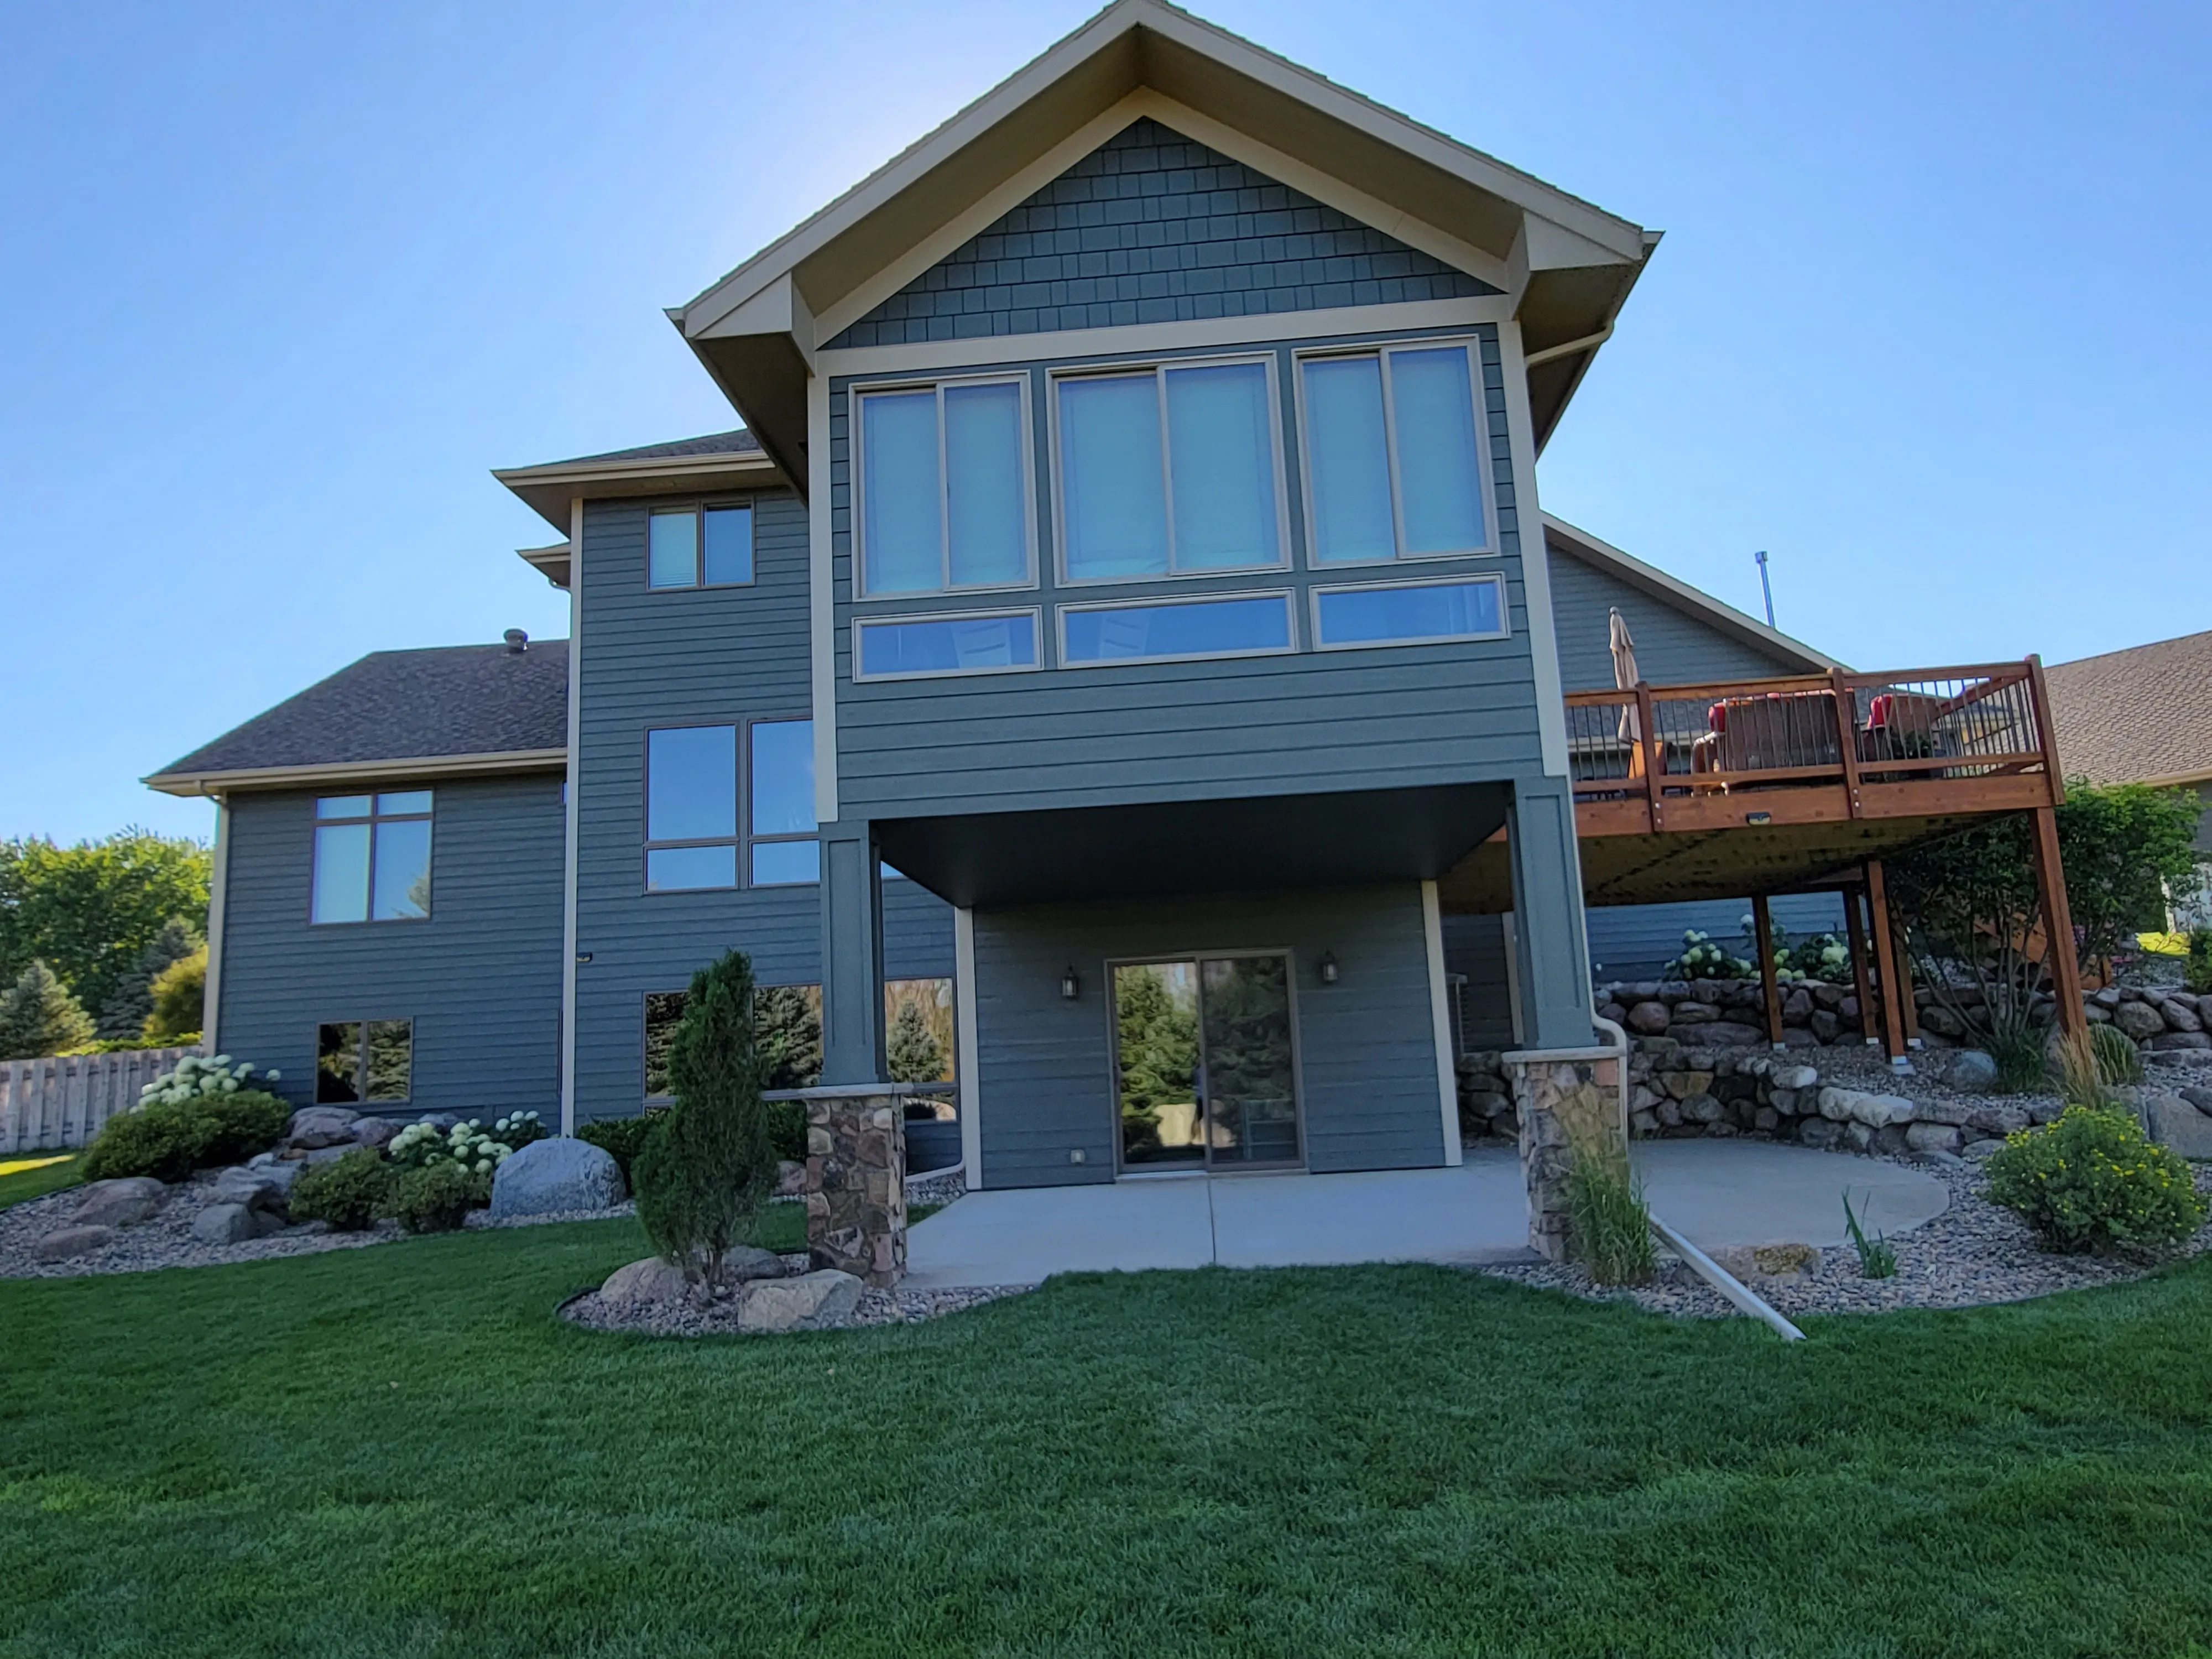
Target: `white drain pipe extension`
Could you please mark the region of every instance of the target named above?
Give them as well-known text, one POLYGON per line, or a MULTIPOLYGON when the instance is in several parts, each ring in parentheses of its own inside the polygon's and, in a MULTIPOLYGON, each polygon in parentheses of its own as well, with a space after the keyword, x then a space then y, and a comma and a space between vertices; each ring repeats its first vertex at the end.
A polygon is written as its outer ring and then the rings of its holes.
POLYGON ((1624 1151, 1627 1146, 1631 1133, 1630 1113, 1631 1086, 1629 1075, 1631 1051, 1630 1039, 1623 1026, 1611 1020, 1593 1014, 1592 1024, 1609 1037, 1617 1052, 1617 1072, 1620 1127, 1624 1151))
POLYGON ((1778 1310, 1654 1214, 1649 1218, 1651 1232, 1740 1310, 1761 1320, 1788 1341, 1803 1340, 1804 1334, 1778 1310))

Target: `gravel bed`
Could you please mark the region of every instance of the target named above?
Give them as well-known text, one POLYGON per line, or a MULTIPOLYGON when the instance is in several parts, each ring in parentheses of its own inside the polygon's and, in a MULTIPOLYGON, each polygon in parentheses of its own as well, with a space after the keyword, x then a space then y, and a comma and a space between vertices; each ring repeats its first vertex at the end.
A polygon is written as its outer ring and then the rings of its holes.
POLYGON ((597 1221, 632 1217, 636 1213, 634 1200, 607 1207, 569 1210, 496 1218, 486 1209, 471 1211, 465 1218, 464 1228, 471 1231, 573 1222, 597 1221))
POLYGON ((903 1188, 908 1208, 925 1203, 944 1207, 964 1195, 964 1172, 958 1166, 949 1170, 908 1176, 903 1188))
MULTIPOLYGON (((586 1291, 566 1302, 560 1310, 562 1318, 592 1329, 665 1337, 757 1334, 738 1329, 737 1297, 726 1296, 703 1306, 689 1301, 612 1306, 604 1302, 596 1291, 586 1291)), ((889 1291, 863 1288, 854 1311, 842 1321, 810 1322, 805 1328, 846 1328, 915 1323, 960 1311, 1036 1288, 1033 1284, 932 1290, 900 1288, 889 1291)), ((781 1259, 790 1274, 805 1273, 811 1264, 806 1253, 787 1253, 781 1259)))
POLYGON ((161 1209, 147 1220, 121 1229, 116 1243, 59 1263, 34 1261, 33 1249, 45 1235, 68 1225, 82 1194, 76 1188, 69 1188, 0 1211, 0 1278, 58 1278, 223 1264, 364 1247, 389 1242, 404 1236, 397 1223, 385 1222, 365 1232, 336 1232, 320 1222, 306 1223, 261 1238, 233 1244, 210 1244, 192 1237, 192 1223, 209 1200, 215 1172, 208 1172, 173 1188, 161 1209))
MULTIPOLYGON (((2059 1255, 2043 1251, 2021 1217, 1987 1200, 1983 1172, 1970 1166, 1936 1166, 1909 1160, 1904 1161, 1936 1176, 1950 1189, 1950 1204, 1942 1215, 1889 1240, 1899 1261, 1895 1277, 1873 1280, 1862 1276, 1856 1250, 1848 1245, 1820 1250, 1818 1263, 1802 1274, 1750 1277, 1749 1286, 1784 1315, 1884 1312, 1906 1308, 1947 1309, 2014 1301, 2137 1279, 2161 1262, 2185 1259, 2212 1249, 2212 1219, 2175 1251, 2155 1259, 2059 1255)), ((1595 1287, 1580 1266, 1502 1264, 1480 1270, 1526 1285, 1558 1290, 1590 1299, 1631 1301, 1651 1311, 1686 1317, 1735 1316, 1737 1311, 1678 1259, 1662 1250, 1658 1279, 1648 1287, 1595 1287)), ((2212 1166, 2198 1165, 2194 1172, 2199 1193, 2212 1197, 2212 1166)))

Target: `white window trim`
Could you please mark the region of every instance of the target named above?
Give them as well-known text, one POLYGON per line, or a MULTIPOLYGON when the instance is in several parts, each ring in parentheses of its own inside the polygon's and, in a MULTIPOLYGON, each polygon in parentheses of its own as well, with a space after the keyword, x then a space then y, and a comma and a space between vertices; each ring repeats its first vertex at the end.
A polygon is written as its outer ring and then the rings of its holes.
POLYGON ((1294 590, 1287 588, 1213 590, 1204 593, 1137 596, 1056 606, 1054 640, 1060 669, 1085 671, 1164 663, 1172 664, 1297 654, 1300 650, 1294 590), (1283 601, 1288 643, 1284 646, 1117 658, 1098 660, 1071 660, 1066 647, 1066 620, 1071 613, 1101 612, 1248 600, 1273 598, 1283 601))
POLYGON ((1036 525, 1036 483, 1030 376, 1024 370, 972 375, 854 384, 847 386, 848 474, 851 488, 852 590, 856 602, 912 602, 936 594, 972 595, 1034 590, 1039 586, 1036 525), (1025 562, 1024 577, 1018 581, 955 586, 950 580, 950 521, 944 394, 950 387, 1011 384, 1019 387, 1023 533, 1025 562), (861 404, 867 397, 932 392, 935 396, 938 448, 940 585, 935 589, 902 589, 879 594, 869 593, 866 585, 865 441, 861 404))
POLYGON ((750 588, 759 585, 759 502, 756 495, 738 497, 701 497, 687 506, 668 502, 648 508, 644 590, 651 595, 750 588), (705 580, 706 543, 705 514, 709 512, 739 509, 748 512, 748 564, 751 574, 742 582, 709 582, 705 580), (652 581, 651 522, 656 517, 687 514, 694 518, 693 580, 687 583, 657 585, 652 581))
POLYGON ((1042 668, 1046 635, 1040 605, 979 610, 936 611, 853 617, 851 623, 850 678, 856 684, 941 679, 1039 672, 1042 668), (1029 664, 870 674, 863 670, 862 636, 864 629, 892 625, 921 623, 999 620, 1025 616, 1031 620, 1038 660, 1029 664))
POLYGON ((1277 356, 1273 350, 1088 364, 1054 369, 1048 374, 1048 434, 1056 581, 1060 587, 1088 589, 1145 583, 1194 581, 1290 570, 1293 559, 1285 469, 1286 459, 1277 356), (1171 442, 1164 380, 1166 371, 1253 363, 1264 366, 1267 384, 1267 400, 1279 557, 1269 563, 1184 571, 1175 568, 1176 558, 1171 442), (1061 463, 1059 387, 1069 380, 1137 377, 1148 374, 1153 378, 1160 416, 1162 472, 1169 571, 1104 577, 1078 577, 1069 574, 1061 463))
POLYGON ((311 927, 377 927, 426 923, 433 918, 435 902, 435 859, 439 839, 436 830, 435 790, 404 787, 386 790, 370 789, 364 793, 370 805, 368 812, 324 817, 319 810, 321 800, 349 799, 346 796, 315 796, 310 818, 310 860, 307 920, 311 927), (374 914, 379 827, 386 823, 422 822, 431 826, 431 853, 432 902, 420 916, 376 917, 374 914), (360 918, 319 918, 313 912, 319 881, 321 829, 361 823, 368 830, 368 861, 365 872, 364 913, 360 918), (383 812, 376 803, 386 794, 422 793, 432 797, 430 806, 422 811, 383 812))
POLYGON ((1480 571, 1394 580, 1315 584, 1308 588, 1310 632, 1316 651, 1343 651, 1427 644, 1498 641, 1511 638, 1509 594, 1502 571, 1480 571), (1332 642, 1324 640, 1321 623, 1320 599, 1326 593, 1395 591, 1412 587, 1461 586, 1479 583, 1489 585, 1497 589, 1500 626, 1495 630, 1332 642))
POLYGON ((1302 501, 1308 530, 1306 566, 1316 574, 1424 563, 1439 559, 1496 558, 1502 555, 1502 538, 1490 450, 1489 421, 1479 334, 1302 348, 1294 354, 1294 399, 1297 410, 1302 501), (1403 505, 1389 358, 1401 351, 1456 347, 1467 352, 1469 363, 1479 490, 1486 539, 1483 547, 1415 554, 1405 550, 1403 505), (1318 522, 1313 493, 1311 424, 1305 396, 1304 366, 1313 362, 1370 356, 1379 360, 1395 555, 1382 559, 1322 560, 1318 552, 1318 522))

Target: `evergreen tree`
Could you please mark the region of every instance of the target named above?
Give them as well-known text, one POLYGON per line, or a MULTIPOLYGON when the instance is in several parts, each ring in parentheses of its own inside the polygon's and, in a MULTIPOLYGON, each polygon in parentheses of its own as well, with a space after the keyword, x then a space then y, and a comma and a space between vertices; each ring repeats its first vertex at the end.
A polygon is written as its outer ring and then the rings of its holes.
POLYGON ((817 989, 810 986, 759 987, 754 993, 756 1021, 763 1089, 779 1090, 811 1087, 819 1085, 823 1061, 823 1038, 817 989))
POLYGON ((695 1285, 716 1285, 726 1253, 741 1239, 774 1188, 777 1171, 762 1087, 761 1057, 754 1020, 754 988, 749 959, 734 951, 693 976, 667 1062, 675 1104, 650 1133, 633 1164, 639 1217, 656 1249, 695 1285))
POLYGON ((208 951, 204 944, 191 953, 174 961, 155 976, 151 988, 152 1007, 139 1033, 145 1040, 167 1045, 198 1038, 204 1031, 204 1006, 208 951))
MULTIPOLYGON (((204 948, 204 942, 184 917, 171 917, 153 942, 144 948, 129 972, 123 975, 100 1007, 98 1018, 98 1036, 106 1041, 125 1041, 139 1039, 154 1009, 153 985, 157 976, 171 964, 204 948)), ((199 1030, 197 1020, 190 1029, 199 1030)))
POLYGON ((889 1036, 887 1047, 890 1080, 905 1083, 936 1082, 943 1080, 945 1057, 918 1003, 909 1000, 902 1004, 889 1036))
POLYGON ((82 1045, 94 1040, 94 1023, 42 959, 33 959, 0 1000, 0 1059, 43 1058, 82 1045))

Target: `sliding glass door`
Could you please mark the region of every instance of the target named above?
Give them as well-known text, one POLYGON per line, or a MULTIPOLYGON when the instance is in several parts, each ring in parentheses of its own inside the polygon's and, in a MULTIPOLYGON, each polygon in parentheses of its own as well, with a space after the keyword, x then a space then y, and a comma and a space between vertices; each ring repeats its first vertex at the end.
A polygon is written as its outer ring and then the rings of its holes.
POLYGON ((1133 1171, 1178 1168, 1224 1170, 1296 1165, 1300 1160, 1288 957, 1261 952, 1121 964, 1112 969, 1117 1091, 1123 1168, 1133 1171))

